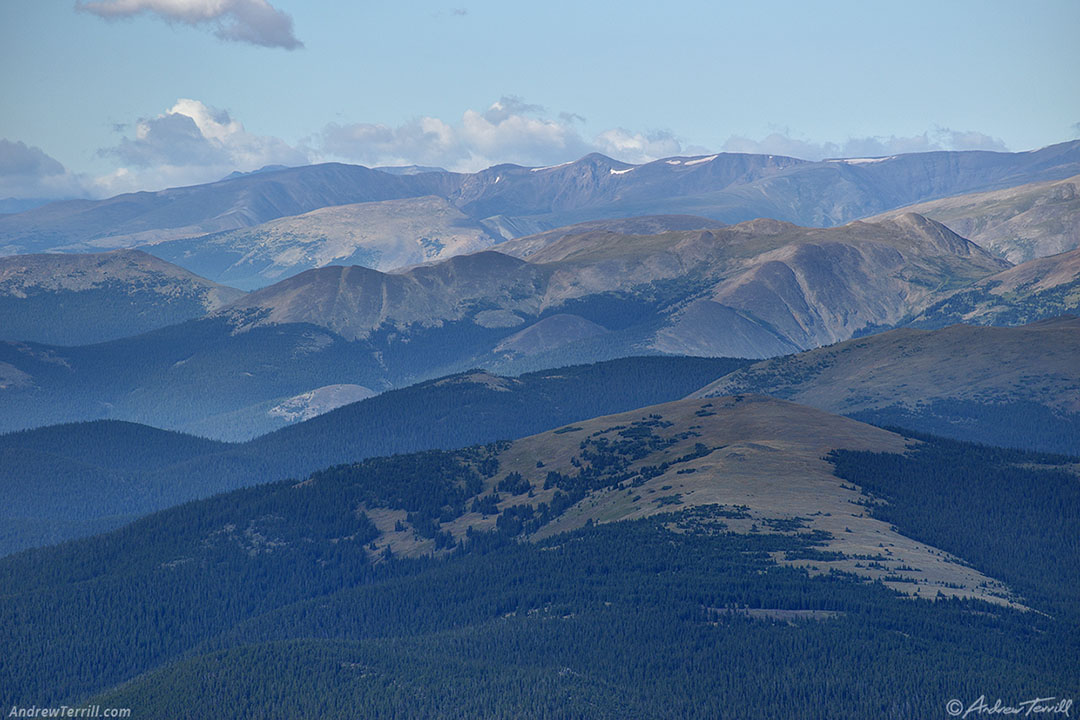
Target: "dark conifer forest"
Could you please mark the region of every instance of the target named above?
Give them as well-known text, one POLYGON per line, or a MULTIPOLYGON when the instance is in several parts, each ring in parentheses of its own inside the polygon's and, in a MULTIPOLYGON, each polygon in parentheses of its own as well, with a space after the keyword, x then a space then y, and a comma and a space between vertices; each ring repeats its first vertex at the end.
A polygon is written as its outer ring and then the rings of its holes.
MULTIPOLYGON (((746 514, 738 507, 703 505, 633 521, 595 525, 535 542, 521 542, 517 512, 502 511, 495 528, 444 543, 435 555, 407 558, 370 549, 379 532, 370 516, 381 508, 408 513, 416 534, 437 533, 498 477, 502 496, 518 492, 519 478, 499 475, 496 445, 374 459, 315 473, 307 482, 286 481, 248 488, 159 512, 105 535, 0 559, 1 684, 9 704, 89 703, 136 709, 136 717, 159 718, 244 714, 270 718, 512 716, 547 717, 935 717, 951 697, 973 699, 990 687, 1014 697, 1077 693, 1080 649, 1076 607, 1080 502, 1072 458, 1007 451, 923 436, 908 455, 838 451, 830 457, 840 477, 864 486, 866 503, 900 531, 956 554, 1016 588, 1026 610, 971 600, 905 600, 883 585, 842 573, 815 574, 775 561, 778 555, 814 557, 828 537, 776 522, 781 532, 738 534, 725 525, 746 514)), ((650 441, 646 432, 628 432, 627 453, 650 441)))

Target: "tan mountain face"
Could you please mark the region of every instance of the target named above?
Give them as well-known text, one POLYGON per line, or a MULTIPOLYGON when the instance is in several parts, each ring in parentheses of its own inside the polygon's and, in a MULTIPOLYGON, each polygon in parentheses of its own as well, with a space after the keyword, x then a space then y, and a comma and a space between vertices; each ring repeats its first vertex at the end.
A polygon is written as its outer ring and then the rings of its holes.
POLYGON ((67 346, 87 345, 132 336, 204 317, 243 296, 242 291, 215 283, 177 266, 137 250, 121 250, 105 253, 77 254, 43 254, 0 257, 0 340, 35 342, 67 346))
POLYGON ((715 229, 725 227, 724 223, 706 218, 686 215, 659 215, 589 221, 526 236, 500 243, 497 251, 511 256, 526 259, 546 247, 568 236, 604 232, 608 232, 623 235, 650 235, 676 231, 715 229))
POLYGON ((168 297, 189 296, 198 298, 207 311, 213 311, 242 296, 243 292, 211 282, 184 269, 138 250, 121 250, 105 253, 75 254, 47 254, 23 255, 0 258, 0 295, 24 298, 30 292, 78 292, 100 288, 109 284, 150 290, 168 297))
POLYGON ((271 221, 252 227, 196 238, 161 243, 152 247, 153 252, 179 262, 204 262, 208 267, 199 269, 209 276, 247 288, 262 287, 305 270, 336 264, 359 265, 384 271, 405 266, 446 259, 451 256, 484 250, 497 240, 442 197, 422 197, 334 206, 271 221))
MULTIPOLYGON (((430 328, 472 316, 477 305, 490 305, 484 309, 519 310, 528 315, 535 314, 540 306, 535 287, 542 276, 540 270, 516 259, 493 252, 455 257, 448 261, 392 274, 355 266, 347 267, 333 266, 309 271, 250 294, 225 310, 247 326, 281 323, 307 322, 323 326, 351 340, 368 337, 372 331, 384 325, 404 328, 414 324, 430 328)), ((482 323, 490 323, 492 317, 484 316, 482 323)))
MULTIPOLYGON (((314 322, 351 338, 364 338, 383 324, 402 329, 414 324, 429 327, 470 318, 483 327, 509 327, 528 338, 528 326, 547 313, 575 314, 569 306, 614 296, 649 305, 664 320, 649 342, 654 350, 712 355, 769 356, 846 339, 863 328, 892 324, 920 309, 947 290, 1002 270, 1007 264, 938 224, 915 215, 876 223, 855 223, 832 229, 805 228, 770 220, 758 220, 726 228, 628 236, 603 230, 566 235, 532 252, 525 261, 490 251, 389 274, 358 268, 329 268, 308 272, 247 296, 229 311, 243 314, 245 323, 314 322)), ((545 329, 543 346, 559 342, 551 337, 553 328, 565 327, 580 336, 585 323, 574 320, 545 329)), ((586 315, 584 321, 604 326, 586 315)))
POLYGON ((1052 289, 1076 281, 1080 276, 1080 248, 1057 255, 1033 260, 1006 270, 975 283, 975 287, 985 287, 991 293, 1003 296, 1008 293, 1022 293, 1026 296, 1052 289))
MULTIPOLYGON (((831 465, 821 458, 830 450, 843 448, 903 453, 907 446, 904 438, 884 430, 802 406, 759 396, 737 396, 703 400, 685 400, 585 421, 513 442, 498 454, 499 470, 480 495, 491 494, 499 480, 516 471, 531 485, 530 493, 500 493, 499 511, 520 504, 551 503, 556 489, 544 487, 549 471, 571 475, 598 462, 593 453, 600 447, 623 444, 626 480, 592 492, 534 535, 537 539, 592 523, 614 522, 682 510, 723 506, 716 520, 734 532, 787 532, 820 530, 831 534, 826 550, 842 553, 845 558, 827 562, 777 559, 824 572, 834 568, 875 579, 899 575, 910 581, 888 583, 902 592, 931 598, 941 593, 1005 603, 1010 595, 1005 587, 931 547, 898 534, 885 523, 867 516, 858 490, 833 475, 831 465), (859 560, 875 557, 875 568, 859 560)), ((432 550, 432 541, 418 538, 406 522, 405 511, 365 509, 382 531, 375 553, 388 546, 396 554, 424 554, 432 550)), ((469 532, 493 529, 496 517, 471 511, 441 528, 461 539, 469 532)))
POLYGON ((1002 190, 956 196, 919 204, 881 215, 871 220, 893 217, 904 212, 914 212, 941 222, 969 240, 1016 264, 1080 248, 1080 175, 1063 180, 1028 184, 1002 190))
POLYGON ((737 273, 715 286, 710 299, 765 321, 802 349, 844 340, 865 327, 897 324, 915 308, 923 307, 944 290, 955 287, 1002 268, 1004 264, 942 226, 915 215, 905 215, 883 223, 855 223, 829 230, 807 230, 790 226, 777 226, 775 238, 785 244, 754 257, 737 273))
POLYGON ((849 413, 899 404, 909 407, 938 398, 945 398, 991 402, 1029 401, 1069 412, 1080 411, 1080 318, 1067 317, 1014 328, 955 326, 933 331, 899 329, 756 364, 721 378, 695 394, 701 397, 721 396, 738 392, 761 391, 831 412, 849 413))

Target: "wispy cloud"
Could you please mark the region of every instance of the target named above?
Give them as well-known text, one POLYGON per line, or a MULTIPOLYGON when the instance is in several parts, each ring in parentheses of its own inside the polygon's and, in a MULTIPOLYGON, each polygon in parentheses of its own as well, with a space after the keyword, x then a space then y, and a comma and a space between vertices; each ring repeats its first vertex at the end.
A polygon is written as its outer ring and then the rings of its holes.
POLYGON ((157 16, 168 22, 209 29, 222 40, 244 42, 265 47, 278 47, 290 50, 302 48, 304 44, 295 37, 292 17, 273 7, 265 0, 77 0, 75 8, 108 19, 124 18, 144 14, 157 16))
POLYGON ((449 123, 435 117, 422 117, 394 127, 381 124, 360 123, 327 125, 318 144, 326 155, 369 165, 417 164, 436 165, 459 171, 473 171, 501 163, 513 163, 528 166, 556 164, 577 159, 590 152, 602 152, 627 162, 645 162, 683 151, 682 145, 674 135, 665 131, 645 133, 617 128, 605 131, 592 138, 583 137, 578 127, 585 119, 575 113, 561 112, 552 120, 545 108, 514 96, 504 96, 484 110, 467 109, 458 123, 449 123))
POLYGON ((948 128, 936 127, 921 134, 912 136, 873 136, 849 138, 842 142, 825 141, 821 142, 791 136, 790 131, 775 132, 757 141, 745 136, 733 135, 723 144, 723 150, 729 152, 753 153, 783 155, 810 160, 838 157, 870 157, 943 150, 979 150, 1008 151, 1003 141, 978 131, 956 131, 948 128))
POLYGON ((980 132, 971 130, 965 131, 957 131, 946 128, 937 128, 935 132, 942 141, 943 148, 951 150, 972 150, 1009 151, 1002 139, 980 132))
POLYGON ((620 127, 602 132, 596 137, 594 142, 598 151, 625 162, 642 163, 665 157, 683 154, 684 150, 681 142, 669 131, 633 132, 620 127))
POLYGON ((410 164, 439 165, 453 169, 469 154, 461 144, 454 128, 437 118, 423 117, 398 126, 373 123, 328 124, 322 131, 319 140, 323 152, 330 157, 371 165, 395 165, 410 164))

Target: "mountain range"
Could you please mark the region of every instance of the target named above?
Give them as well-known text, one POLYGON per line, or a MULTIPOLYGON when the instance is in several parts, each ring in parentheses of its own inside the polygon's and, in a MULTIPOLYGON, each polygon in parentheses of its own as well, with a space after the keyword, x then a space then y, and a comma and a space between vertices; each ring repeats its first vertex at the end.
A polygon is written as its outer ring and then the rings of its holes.
POLYGON ((755 365, 745 360, 645 357, 505 377, 478 370, 429 381, 355 402, 241 444, 218 443, 128 423, 105 421, 42 428, 0 436, 0 455, 5 458, 6 528, 0 549, 8 551, 108 529, 141 514, 179 502, 254 483, 304 475, 328 465, 374 456, 512 439, 569 422, 689 395, 708 397, 716 394, 758 392, 872 422, 981 442, 1037 450, 1074 453, 1080 448, 1080 409, 1075 403, 1080 377, 1074 358, 1080 354, 1080 320, 1052 320, 1017 328, 952 327, 934 331, 899 329, 755 365), (63 476, 67 491, 58 495, 52 485, 63 476), (139 455, 124 449, 139 446, 139 455))
POLYGON ((452 177, 435 174, 400 177, 358 166, 326 164, 299 168, 287 168, 223 179, 213 183, 153 192, 135 192, 100 201, 84 200, 63 201, 14 215, 0 217, 0 253, 9 254, 48 251, 84 251, 133 246, 248 227, 277 218, 304 213, 328 206, 447 193, 446 183, 454 184, 452 177))
POLYGON ((375 392, 474 367, 510 374, 644 353, 760 358, 811 348, 895 324, 923 310, 945 294, 1001 270, 1007 264, 936 223, 911 214, 892 220, 819 230, 764 220, 708 230, 681 230, 649 235, 625 235, 600 229, 566 235, 521 259, 490 250, 389 273, 356 266, 312 269, 243 296, 205 317, 92 346, 62 347, 23 342, 0 345, 0 391, 6 408, 0 426, 10 431, 42 424, 111 417, 221 438, 240 439, 281 426, 269 410, 296 397, 328 386, 351 385, 375 392))
POLYGON ((814 162, 779 156, 734 154, 669 158, 634 166, 596 154, 563 165, 541 168, 500 165, 470 175, 437 171, 404 175, 334 163, 248 174, 205 185, 124 195, 101 201, 66 201, 0 218, 0 253, 11 254, 55 250, 78 251, 147 245, 244 228, 325 207, 386 200, 438 196, 496 236, 514 238, 589 220, 661 214, 692 214, 731 224, 764 217, 810 226, 833 226, 911 204, 966 192, 1004 188, 1034 182, 1065 179, 1080 173, 1080 142, 1073 141, 1026 153, 938 152, 814 162))
POLYGON ((897 322, 938 292, 958 287, 1002 269, 1008 265, 936 223, 912 214, 875 224, 857 223, 830 229, 803 228, 781 222, 760 220, 714 230, 666 232, 654 235, 625 235, 604 230, 566 234, 521 260, 493 250, 390 274, 355 267, 312 270, 248 295, 221 312, 245 327, 302 322, 320 325, 351 340, 364 339, 386 327, 402 333, 412 328, 432 329, 467 321, 486 329, 520 328, 494 348, 496 353, 536 354, 564 343, 620 332, 645 347, 662 352, 722 356, 761 357, 845 339, 867 327, 897 322), (559 325, 542 334, 541 327, 559 325))

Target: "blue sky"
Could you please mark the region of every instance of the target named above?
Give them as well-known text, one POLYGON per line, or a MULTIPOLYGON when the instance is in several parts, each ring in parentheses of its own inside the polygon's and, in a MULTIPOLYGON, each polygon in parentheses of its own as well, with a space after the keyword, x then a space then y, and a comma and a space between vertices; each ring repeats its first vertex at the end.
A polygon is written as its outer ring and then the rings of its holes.
POLYGON ((3 0, 0 4, 0 63, 5 102, 0 117, 0 198, 103 195, 214 180, 235 169, 336 160, 372 165, 417 163, 470 171, 500 162, 540 165, 568 161, 594 150, 634 163, 676 154, 758 151, 807 157, 877 155, 933 149, 1032 149, 1080 136, 1080 3, 1075 0, 908 2, 621 2, 392 2, 364 0, 3 0))

